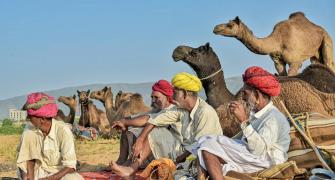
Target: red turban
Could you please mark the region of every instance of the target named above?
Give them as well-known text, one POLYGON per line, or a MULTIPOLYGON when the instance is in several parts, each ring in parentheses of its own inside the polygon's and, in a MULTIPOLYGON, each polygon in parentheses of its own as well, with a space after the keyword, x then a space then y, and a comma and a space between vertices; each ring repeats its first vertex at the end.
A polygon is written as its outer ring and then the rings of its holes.
POLYGON ((24 109, 26 109, 28 115, 39 117, 50 118, 55 117, 57 114, 58 110, 57 106, 53 97, 46 94, 45 93, 37 92, 38 93, 33 93, 28 95, 26 104, 24 105, 24 109))
POLYGON ((157 91, 163 94, 168 97, 169 102, 172 102, 173 100, 173 88, 172 86, 168 81, 164 80, 159 80, 159 81, 155 83, 152 87, 153 92, 154 91, 157 91))
POLYGON ((244 83, 250 86, 254 87, 258 89, 264 93, 270 96, 277 96, 281 93, 280 92, 281 87, 279 82, 276 77, 272 74, 268 72, 262 68, 260 67, 254 66, 249 68, 244 72, 243 79, 244 83))

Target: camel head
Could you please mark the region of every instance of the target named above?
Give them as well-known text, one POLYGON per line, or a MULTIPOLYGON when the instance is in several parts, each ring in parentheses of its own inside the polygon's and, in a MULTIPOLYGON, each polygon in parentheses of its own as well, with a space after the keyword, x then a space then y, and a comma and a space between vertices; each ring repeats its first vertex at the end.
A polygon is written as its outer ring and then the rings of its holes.
POLYGON ((116 96, 115 99, 115 109, 118 109, 123 102, 128 101, 129 101, 131 97, 134 93, 131 93, 127 92, 128 93, 123 92, 120 90, 116 96))
POLYGON ((111 99, 113 96, 112 92, 111 87, 109 87, 105 86, 104 88, 100 90, 94 91, 90 94, 90 98, 98 100, 102 102, 105 102, 107 98, 108 99, 111 99))
POLYGON ((81 91, 77 90, 78 95, 79 99, 79 101, 81 104, 85 104, 88 103, 89 99, 90 90, 86 91, 81 91))
POLYGON ((63 103, 68 106, 74 108, 76 108, 77 104, 76 95, 72 95, 74 96, 60 96, 58 99, 58 101, 63 103))
POLYGON ((234 19, 229 21, 228 23, 220 24, 216 26, 215 27, 213 31, 214 34, 219 35, 230 37, 237 37, 240 33, 242 23, 238 16, 234 19))
POLYGON ((172 56, 175 62, 181 60, 189 65, 197 74, 199 78, 203 78, 208 76, 221 69, 220 61, 219 60, 217 56, 211 47, 209 43, 206 43, 206 44, 197 48, 193 48, 188 46, 178 46, 174 51, 172 56))

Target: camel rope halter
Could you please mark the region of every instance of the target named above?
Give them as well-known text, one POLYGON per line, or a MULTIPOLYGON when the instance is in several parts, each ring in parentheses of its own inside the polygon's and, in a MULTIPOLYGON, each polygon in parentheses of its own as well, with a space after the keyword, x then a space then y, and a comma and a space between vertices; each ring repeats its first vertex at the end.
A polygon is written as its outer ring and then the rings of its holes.
POLYGON ((203 78, 200 78, 201 81, 204 80, 208 79, 215 76, 216 75, 223 70, 222 69, 221 67, 219 70, 203 78))

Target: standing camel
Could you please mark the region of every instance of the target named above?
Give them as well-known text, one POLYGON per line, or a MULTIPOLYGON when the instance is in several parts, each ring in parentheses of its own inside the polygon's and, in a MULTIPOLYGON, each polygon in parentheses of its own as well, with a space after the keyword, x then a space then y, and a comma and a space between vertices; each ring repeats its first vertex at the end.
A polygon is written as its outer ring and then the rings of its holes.
POLYGON ((221 35, 229 37, 234 37, 240 41, 251 51, 257 54, 266 55, 270 55, 270 56, 274 62, 275 67, 278 73, 283 76, 290 75, 288 76, 296 75, 301 67, 303 62, 308 58, 313 63, 320 63, 328 66, 335 73, 335 66, 333 58, 333 45, 332 40, 328 33, 321 27, 316 25, 308 20, 302 12, 297 12, 290 15, 288 20, 282 21, 275 25, 272 33, 268 37, 262 38, 258 38, 254 36, 251 30, 237 17, 227 23, 218 25, 215 27, 213 32, 218 35, 221 35), (286 69, 286 63, 289 66, 288 75, 286 69))
POLYGON ((59 118, 55 118, 61 120, 65 122, 73 125, 75 118, 76 111, 77 105, 76 95, 72 95, 74 96, 68 96, 70 97, 64 96, 60 96, 58 99, 58 101, 63 103, 67 106, 69 107, 70 111, 68 115, 66 117, 64 114, 61 110, 58 111, 57 116, 59 118), (59 114, 63 114, 63 116, 59 116, 59 114))
MULTIPOLYGON (((197 75, 201 80, 207 96, 207 102, 217 110, 223 130, 224 134, 231 137, 239 131, 239 125, 230 114, 227 110, 229 101, 238 99, 241 95, 239 94, 233 95, 228 89, 225 82, 222 68, 219 59, 207 42, 207 44, 198 48, 194 48, 187 46, 178 46, 173 53, 173 59, 176 61, 181 60, 189 65, 197 74, 197 75)), ((282 112, 284 112, 278 101, 282 100, 291 113, 310 112, 316 112, 328 116, 335 116, 335 93, 325 93, 318 90, 306 82, 297 78, 289 78, 285 77, 279 79, 282 88, 280 96, 274 98, 273 101, 275 106, 282 112)), ((315 78, 323 78, 321 77, 312 77, 315 78)))
POLYGON ((107 117, 110 124, 114 121, 114 117, 116 112, 113 106, 113 94, 111 90, 111 87, 104 87, 102 90, 94 91, 90 94, 90 98, 98 100, 104 105, 107 117))

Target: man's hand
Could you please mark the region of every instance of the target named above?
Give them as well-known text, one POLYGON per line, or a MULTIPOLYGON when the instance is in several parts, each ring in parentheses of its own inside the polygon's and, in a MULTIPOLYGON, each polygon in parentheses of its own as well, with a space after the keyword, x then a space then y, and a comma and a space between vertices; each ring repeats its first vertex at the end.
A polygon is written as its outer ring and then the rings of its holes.
POLYGON ((133 157, 133 159, 139 158, 141 155, 143 147, 143 140, 140 138, 138 138, 132 147, 133 157))
POLYGON ((248 116, 245 109, 243 104, 239 101, 232 101, 231 103, 230 101, 229 108, 230 112, 235 116, 240 123, 244 122, 248 120, 248 116))
POLYGON ((125 121, 127 120, 121 120, 117 121, 114 121, 111 126, 113 128, 115 128, 119 130, 126 131, 127 130, 127 126, 125 125, 125 121))

